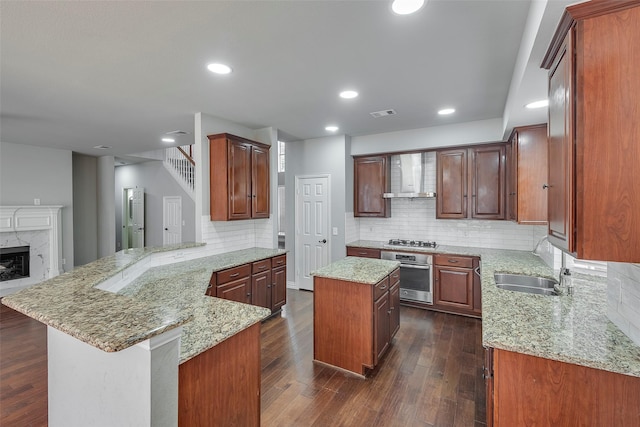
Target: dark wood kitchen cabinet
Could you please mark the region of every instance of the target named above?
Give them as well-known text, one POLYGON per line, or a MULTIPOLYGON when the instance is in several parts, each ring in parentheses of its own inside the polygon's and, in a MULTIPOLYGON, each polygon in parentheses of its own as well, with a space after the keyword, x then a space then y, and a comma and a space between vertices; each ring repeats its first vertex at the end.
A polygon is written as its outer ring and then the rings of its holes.
POLYGON ((638 114, 638 100, 640 96, 640 79, 636 78, 640 64, 640 51, 636 48, 640 37, 640 2, 603 0, 583 3, 567 7, 541 66, 549 70, 549 113, 548 129, 549 151, 548 202, 548 232, 550 243, 582 259, 640 263, 640 193, 636 185, 640 180, 640 169, 637 164, 640 157, 638 114))
POLYGON ((354 157, 354 217, 390 217, 391 213, 390 204, 390 199, 383 198, 383 194, 390 191, 390 165, 388 156, 368 156, 364 157, 354 157))
POLYGON ((286 303, 286 255, 281 255, 265 259, 216 272, 212 274, 206 295, 269 308, 274 313, 278 312, 286 303))
POLYGON ((523 224, 532 225, 547 225, 547 192, 544 186, 548 179, 548 149, 546 124, 539 125, 527 126, 514 128, 510 136, 507 147, 507 219, 523 224))
POLYGON ((442 150, 437 151, 437 181, 436 218, 443 219, 491 219, 504 220, 506 215, 505 199, 506 183, 506 147, 504 143, 442 150))
POLYGON ((270 213, 269 198, 269 146, 230 134, 224 134, 209 135, 210 165, 210 216, 212 221, 220 221, 259 218, 268 218, 270 213))
POLYGON ((623 426, 640 425, 640 415, 637 404, 640 400, 640 378, 509 351, 488 348, 484 374, 487 391, 487 426, 549 425, 556 426, 623 426))
POLYGON ((481 316, 480 276, 476 272, 479 267, 479 259, 475 257, 469 257, 453 255, 435 254, 434 259, 434 287, 433 309, 472 316, 481 316))
POLYGON ((318 276, 314 276, 314 360, 336 366, 363 376, 377 365, 388 348, 399 327, 399 268, 394 270, 375 285, 318 276))
POLYGON ((349 246, 347 246, 346 250, 347 256, 352 256, 370 258, 380 259, 381 255, 381 249, 368 248, 349 246))

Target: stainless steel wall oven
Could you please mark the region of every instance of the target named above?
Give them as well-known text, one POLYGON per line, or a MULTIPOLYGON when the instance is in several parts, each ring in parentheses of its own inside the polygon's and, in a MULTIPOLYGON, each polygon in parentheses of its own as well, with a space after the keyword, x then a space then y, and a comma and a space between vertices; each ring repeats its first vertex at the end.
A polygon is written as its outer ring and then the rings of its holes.
POLYGON ((432 285, 433 281, 432 260, 432 256, 428 254, 418 253, 409 253, 382 250, 381 253, 381 259, 400 261, 400 300, 421 302, 431 304, 433 303, 433 289, 432 285))

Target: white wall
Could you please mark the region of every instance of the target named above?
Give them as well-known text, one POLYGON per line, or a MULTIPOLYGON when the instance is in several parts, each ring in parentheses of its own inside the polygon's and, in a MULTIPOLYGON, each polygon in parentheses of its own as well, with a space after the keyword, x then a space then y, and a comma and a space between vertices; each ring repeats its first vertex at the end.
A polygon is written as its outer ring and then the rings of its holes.
POLYGON ((502 119, 494 119, 456 124, 393 132, 362 136, 352 137, 351 142, 351 155, 357 155, 431 149, 441 147, 445 147, 501 141, 503 140, 502 119))
POLYGON ((607 277, 608 284, 607 289, 608 315, 609 319, 637 344, 640 345, 640 264, 635 264, 608 262, 607 277))
POLYGON ((151 161, 136 164, 115 167, 115 178, 114 182, 116 223, 116 247, 119 251, 122 247, 122 213, 123 189, 140 187, 145 189, 145 246, 161 246, 163 242, 163 196, 182 196, 182 217, 185 224, 182 228, 182 242, 195 242, 195 203, 163 165, 161 161, 151 161))
POLYGON ((331 258, 331 262, 343 258, 346 254, 345 228, 346 199, 348 193, 352 199, 353 189, 353 182, 346 182, 347 170, 346 162, 353 162, 348 154, 349 138, 343 135, 288 143, 286 143, 286 170, 285 174, 286 198, 287 225, 286 230, 286 247, 289 251, 289 258, 288 281, 294 281, 295 251, 295 191, 295 176, 319 174, 327 174, 331 176, 330 198, 331 210, 330 226, 338 228, 338 236, 329 235, 331 258))
POLYGON ((40 198, 40 205, 63 205, 62 214, 62 257, 67 263, 61 267, 66 271, 73 269, 74 251, 74 239, 72 155, 71 151, 0 142, 0 205, 4 206, 17 205, 34 205, 34 198, 40 198))
POLYGON ((97 158, 76 153, 73 153, 72 157, 73 163, 73 197, 74 203, 73 207, 74 217, 73 225, 74 239, 74 265, 79 266, 94 261, 98 258, 97 251, 98 244, 97 229, 97 158))

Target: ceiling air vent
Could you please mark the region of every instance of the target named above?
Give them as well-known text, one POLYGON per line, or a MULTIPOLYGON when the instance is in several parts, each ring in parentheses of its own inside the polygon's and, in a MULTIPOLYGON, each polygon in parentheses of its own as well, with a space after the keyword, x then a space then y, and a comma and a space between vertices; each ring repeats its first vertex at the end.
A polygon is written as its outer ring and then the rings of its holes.
POLYGON ((104 145, 99 145, 92 147, 95 149, 104 150, 111 149, 112 147, 104 145))
POLYGON ((386 109, 388 110, 384 110, 373 112, 372 112, 369 114, 375 118, 377 118, 396 114, 396 111, 392 109, 386 109))
POLYGON ((187 135, 190 133, 182 130, 175 130, 173 131, 168 132, 164 135, 187 135))

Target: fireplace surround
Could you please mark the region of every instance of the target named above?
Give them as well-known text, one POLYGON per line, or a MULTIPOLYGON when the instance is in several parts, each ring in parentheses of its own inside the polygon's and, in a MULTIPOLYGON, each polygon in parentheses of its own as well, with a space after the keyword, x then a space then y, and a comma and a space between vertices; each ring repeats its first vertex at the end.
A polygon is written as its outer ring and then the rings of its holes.
POLYGON ((29 276, 0 281, 0 296, 4 296, 56 276, 60 274, 62 264, 61 215, 62 206, 56 205, 39 206, 0 206, 0 249, 3 254, 11 248, 29 246, 28 264, 29 276))

